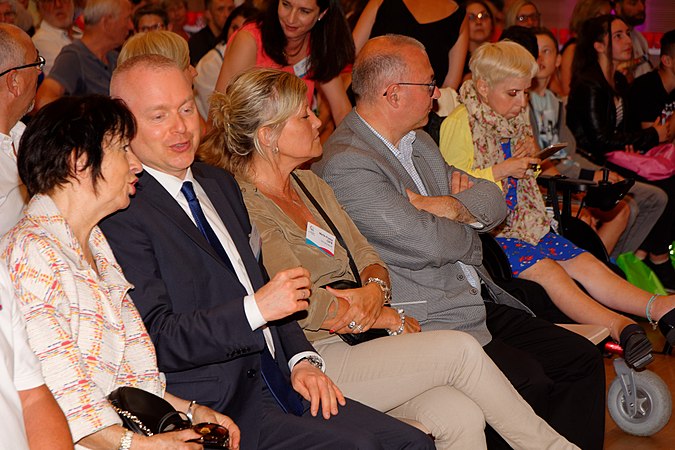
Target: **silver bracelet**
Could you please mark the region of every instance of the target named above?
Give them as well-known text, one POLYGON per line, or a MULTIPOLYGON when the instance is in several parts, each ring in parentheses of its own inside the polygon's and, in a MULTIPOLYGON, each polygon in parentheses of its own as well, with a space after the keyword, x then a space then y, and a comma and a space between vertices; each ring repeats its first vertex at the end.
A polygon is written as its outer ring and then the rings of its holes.
POLYGON ((192 423, 193 419, 193 408, 196 404, 196 401, 192 400, 189 404, 188 409, 187 407, 186 415, 192 423))
POLYGON ((120 441, 120 444, 118 450, 130 450, 134 434, 131 430, 126 430, 123 435, 120 441))
POLYGON ((399 315, 401 321, 401 325, 400 326, 397 330, 393 331, 391 329, 387 329, 387 333, 391 336, 394 336, 402 334, 404 330, 405 326, 405 322, 406 316, 403 309, 398 309, 396 310, 399 315))
POLYGON ((378 285, 381 290, 382 290, 384 299, 383 305, 390 305, 392 297, 391 290, 390 286, 386 282, 379 278, 375 277, 370 277, 366 280, 365 285, 373 283, 378 285))

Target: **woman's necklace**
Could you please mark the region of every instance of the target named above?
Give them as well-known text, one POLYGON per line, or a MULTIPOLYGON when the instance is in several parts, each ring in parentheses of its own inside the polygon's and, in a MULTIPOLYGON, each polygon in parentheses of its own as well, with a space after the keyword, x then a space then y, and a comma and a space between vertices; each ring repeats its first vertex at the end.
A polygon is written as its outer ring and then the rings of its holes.
POLYGON ((298 196, 297 192, 291 186, 290 191, 290 195, 285 194, 283 191, 278 189, 262 180, 256 180, 256 185, 260 184, 266 188, 261 190, 259 186, 258 187, 263 193, 269 197, 272 197, 285 203, 291 203, 296 206, 300 208, 304 208, 306 206, 301 201, 298 196), (295 200, 294 195, 299 198, 295 200))
POLYGON ((287 61, 297 56, 302 52, 305 47, 306 42, 306 38, 298 48, 297 50, 292 53, 291 52, 287 52, 284 48, 283 54, 287 61))

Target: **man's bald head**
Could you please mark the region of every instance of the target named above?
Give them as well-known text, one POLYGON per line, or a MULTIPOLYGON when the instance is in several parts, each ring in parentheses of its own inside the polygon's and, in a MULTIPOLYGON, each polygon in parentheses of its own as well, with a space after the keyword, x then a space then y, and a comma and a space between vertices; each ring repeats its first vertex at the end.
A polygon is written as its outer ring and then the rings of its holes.
POLYGON ((140 72, 149 71, 155 72, 159 74, 165 71, 170 71, 174 69, 183 72, 176 62, 163 56, 155 54, 146 54, 132 57, 117 66, 111 78, 110 89, 110 96, 115 97, 124 98, 126 81, 131 77, 140 72))
POLYGON ((30 37, 22 29, 10 24, 0 24, 0 72, 10 71, 0 77, 0 131, 6 134, 20 119, 33 108, 37 87, 37 83, 40 72, 38 67, 25 67, 15 70, 11 69, 38 62, 38 53, 30 37))
POLYGON ((5 23, 0 23, 0 72, 7 70, 7 69, 25 64, 26 57, 30 54, 35 54, 35 48, 29 36, 21 29, 17 26, 5 23))
POLYGON ((418 40, 402 35, 390 34, 371 39, 367 42, 357 56, 353 67, 352 78, 352 88, 357 98, 357 103, 371 103, 382 95, 389 85, 401 81, 407 72, 407 57, 412 54, 425 53, 424 47, 418 40))

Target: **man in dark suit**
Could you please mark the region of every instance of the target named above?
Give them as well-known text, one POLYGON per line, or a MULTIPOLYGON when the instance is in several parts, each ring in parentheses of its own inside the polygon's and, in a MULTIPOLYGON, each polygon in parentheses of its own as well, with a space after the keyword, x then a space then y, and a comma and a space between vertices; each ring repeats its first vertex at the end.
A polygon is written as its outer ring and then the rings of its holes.
POLYGON ((227 411, 242 429, 241 447, 246 449, 263 448, 432 448, 433 444, 423 433, 351 400, 347 405, 340 391, 322 371, 323 363, 290 315, 306 309, 310 283, 307 271, 300 267, 278 273, 270 282, 260 265, 260 237, 251 225, 234 177, 221 170, 192 160, 199 143, 199 119, 189 82, 174 62, 154 54, 130 59, 118 68, 111 83, 111 95, 123 99, 137 118, 138 131, 131 145, 146 171, 139 180, 136 196, 128 209, 110 217, 101 225, 118 260, 134 288, 131 294, 155 343, 160 370, 166 374, 168 391, 220 411, 227 411))

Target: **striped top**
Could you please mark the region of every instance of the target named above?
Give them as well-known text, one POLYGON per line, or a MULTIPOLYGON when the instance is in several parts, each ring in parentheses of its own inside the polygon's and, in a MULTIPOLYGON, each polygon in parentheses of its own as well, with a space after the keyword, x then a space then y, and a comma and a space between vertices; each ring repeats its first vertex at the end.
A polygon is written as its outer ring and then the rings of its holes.
POLYGON ((135 386, 163 397, 164 384, 157 367, 154 348, 138 312, 127 294, 132 285, 125 279, 102 232, 96 226, 90 235, 89 244, 96 262, 98 273, 86 262, 83 252, 71 229, 51 199, 37 194, 30 202, 22 219, 0 242, 0 255, 7 266, 26 321, 30 346, 40 360, 45 381, 65 414, 75 442, 99 430, 122 422, 105 397, 119 386, 135 386))

